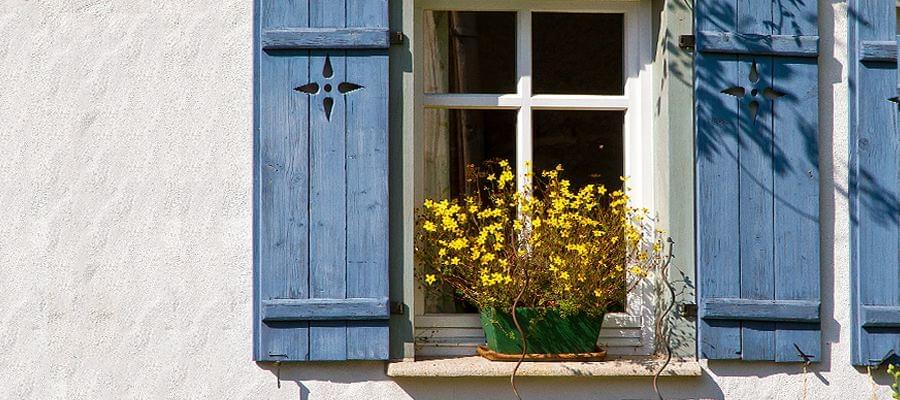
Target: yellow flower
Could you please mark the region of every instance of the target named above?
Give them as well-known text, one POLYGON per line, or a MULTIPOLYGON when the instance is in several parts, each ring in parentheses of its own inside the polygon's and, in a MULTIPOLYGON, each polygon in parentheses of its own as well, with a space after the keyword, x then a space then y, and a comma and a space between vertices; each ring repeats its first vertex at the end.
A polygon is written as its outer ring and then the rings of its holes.
POLYGON ((459 265, 460 261, 461 260, 457 257, 453 257, 450 261, 450 264, 453 265, 459 265))
POLYGON ((498 181, 498 187, 501 189, 505 188, 506 184, 514 180, 514 176, 510 170, 506 168, 500 176, 499 180, 498 181))
POLYGON ((442 219, 442 224, 445 229, 450 230, 456 229, 458 226, 457 222, 453 218, 446 216, 442 219))
POLYGON ((435 232, 437 228, 435 224, 434 223, 430 221, 426 221, 425 223, 424 221, 423 227, 426 231, 433 232, 435 232))
POLYGON ((456 238, 448 244, 448 247, 454 250, 461 250, 467 247, 468 243, 467 239, 463 238, 456 238))
POLYGON ((594 292, 595 297, 601 297, 603 293, 604 292, 600 289, 595 289, 594 292))
POLYGON ((436 276, 433 274, 427 274, 425 279, 428 285, 432 285, 436 280, 436 276))

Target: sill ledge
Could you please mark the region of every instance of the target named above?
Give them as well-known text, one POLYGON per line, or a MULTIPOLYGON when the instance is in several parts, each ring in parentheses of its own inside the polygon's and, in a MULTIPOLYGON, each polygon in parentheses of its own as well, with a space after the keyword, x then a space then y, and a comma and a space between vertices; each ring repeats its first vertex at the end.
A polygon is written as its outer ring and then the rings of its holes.
MULTIPOLYGON (((516 376, 529 377, 652 377, 665 360, 643 358, 645 359, 617 359, 601 362, 523 362, 516 376)), ((396 378, 445 378, 508 377, 512 373, 515 362, 493 362, 478 356, 466 357, 416 361, 393 362, 388 364, 387 375, 396 378)), ((661 376, 668 377, 699 377, 702 373, 700 365, 695 359, 673 359, 661 376)))

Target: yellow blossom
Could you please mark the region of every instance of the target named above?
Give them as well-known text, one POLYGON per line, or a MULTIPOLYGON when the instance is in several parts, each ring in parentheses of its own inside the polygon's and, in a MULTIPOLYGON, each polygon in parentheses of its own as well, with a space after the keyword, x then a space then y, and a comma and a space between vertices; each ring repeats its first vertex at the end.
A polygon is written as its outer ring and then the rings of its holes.
POLYGON ((427 231, 431 232, 435 232, 437 229, 436 225, 433 222, 429 221, 425 221, 423 225, 423 228, 427 231))
POLYGON ((433 274, 427 274, 426 277, 426 281, 428 285, 432 285, 436 280, 436 276, 433 274))

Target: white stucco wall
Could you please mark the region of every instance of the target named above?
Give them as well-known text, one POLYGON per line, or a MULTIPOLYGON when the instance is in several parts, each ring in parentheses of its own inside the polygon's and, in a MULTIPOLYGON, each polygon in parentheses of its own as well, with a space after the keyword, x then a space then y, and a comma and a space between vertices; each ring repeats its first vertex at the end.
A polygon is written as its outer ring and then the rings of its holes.
MULTIPOLYGON (((251 0, 227 0, 183 2, 151 0, 6 0, 0 3, 0 276, 0 399, 238 398, 287 399, 507 399, 511 397, 506 380, 389 380, 382 363, 318 364, 283 369, 280 390, 274 373, 251 362, 251 201, 252 119, 251 0)), ((821 106, 823 298, 823 361, 803 376, 799 366, 732 362, 704 364, 704 377, 663 380, 662 387, 669 398, 800 399, 806 379, 809 399, 889 399, 886 376, 877 374, 878 388, 866 373, 849 366, 849 309, 847 181, 846 12, 843 2, 820 3, 822 42, 821 106)), ((529 399, 653 399, 649 380, 639 379, 520 379, 520 390, 529 399)))

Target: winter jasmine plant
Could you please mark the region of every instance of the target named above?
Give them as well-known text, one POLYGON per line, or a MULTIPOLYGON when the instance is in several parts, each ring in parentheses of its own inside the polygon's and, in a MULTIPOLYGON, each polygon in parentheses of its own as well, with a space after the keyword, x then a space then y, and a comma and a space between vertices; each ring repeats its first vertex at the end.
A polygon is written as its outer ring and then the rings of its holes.
POLYGON ((600 184, 588 184, 575 189, 565 177, 562 166, 537 174, 525 173, 530 188, 522 192, 516 190, 515 177, 508 162, 502 159, 477 168, 471 165, 467 170, 467 195, 454 199, 426 199, 418 213, 416 221, 416 239, 417 275, 427 288, 449 286, 462 298, 482 309, 510 310, 511 306, 558 310, 563 314, 603 315, 611 306, 623 304, 627 292, 663 261, 662 231, 656 230, 647 210, 630 206, 626 178, 621 189, 610 189, 600 184))

